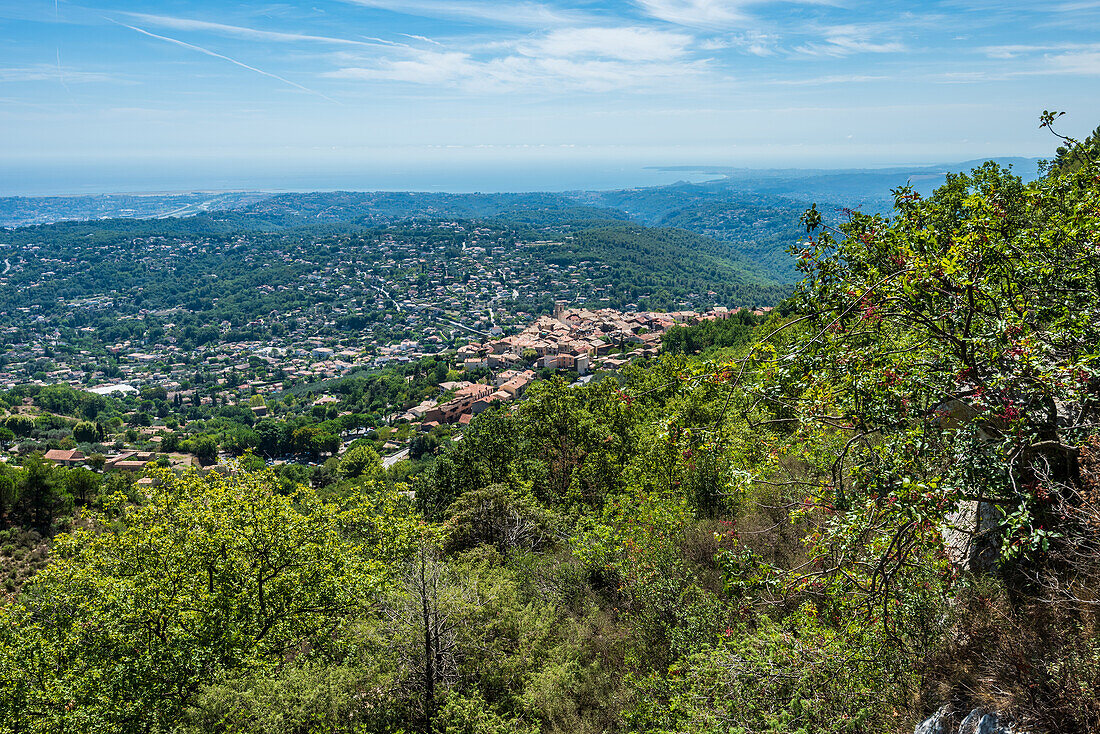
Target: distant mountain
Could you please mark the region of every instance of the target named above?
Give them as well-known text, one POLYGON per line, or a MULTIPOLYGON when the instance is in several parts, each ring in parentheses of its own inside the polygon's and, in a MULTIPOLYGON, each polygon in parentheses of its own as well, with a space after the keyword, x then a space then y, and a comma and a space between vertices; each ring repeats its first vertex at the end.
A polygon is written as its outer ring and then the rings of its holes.
POLYGON ((590 221, 629 220, 628 214, 602 206, 585 204, 571 194, 538 192, 534 193, 463 194, 407 192, 355 192, 339 191, 278 194, 244 208, 241 213, 246 216, 256 216, 271 222, 297 223, 306 222, 337 222, 372 224, 396 220, 454 218, 463 219, 492 219, 520 225, 542 226, 590 221))
MULTIPOLYGON (((579 191, 552 193, 459 194, 404 192, 322 192, 276 194, 261 192, 202 192, 30 197, 0 197, 0 227, 13 227, 73 220, 186 217, 208 212, 245 210, 277 219, 294 216, 346 222, 361 218, 395 218, 444 216, 473 217, 510 217, 520 221, 545 219, 547 214, 557 217, 588 218, 595 212, 568 211, 579 202, 614 208, 617 200, 634 203, 651 199, 645 192, 663 192, 657 199, 681 193, 690 197, 693 192, 727 190, 748 194, 780 196, 805 201, 826 201, 849 206, 885 200, 884 191, 910 181, 924 194, 940 184, 948 171, 967 171, 984 161, 976 160, 938 165, 865 169, 746 169, 718 166, 668 166, 655 168, 665 171, 703 172, 721 178, 704 184, 681 184, 594 192, 579 191)), ((1038 158, 994 158, 997 163, 1010 166, 1027 181, 1036 177, 1038 158)), ((648 221, 655 213, 644 209, 633 213, 648 221)), ((680 206, 662 204, 662 214, 680 206)))
MULTIPOLYGON (((905 166, 871 169, 743 169, 706 166, 664 168, 660 170, 699 171, 723 176, 721 180, 708 183, 703 186, 784 197, 802 202, 828 202, 840 207, 885 213, 892 207, 893 200, 889 193, 891 189, 910 184, 922 195, 928 195, 945 181, 946 174, 952 172, 968 172, 984 163, 983 158, 967 161, 926 166, 905 166)), ((1038 177, 1038 158, 1003 157, 991 159, 1002 167, 1009 167, 1026 182, 1038 177)))
MULTIPOLYGON (((844 208, 888 214, 894 203, 889 190, 909 184, 925 196, 942 184, 948 172, 969 170, 984 162, 977 160, 952 164, 874 169, 742 169, 715 167, 674 167, 666 170, 694 170, 716 175, 713 181, 605 191, 511 193, 363 192, 342 191, 269 194, 252 192, 26 198, 0 198, 0 225, 11 227, 71 220, 188 218, 191 224, 172 230, 214 235, 236 231, 267 232, 294 230, 337 232, 413 220, 486 220, 536 234, 620 225, 630 222, 651 227, 683 229, 722 244, 723 254, 757 277, 771 282, 792 282, 797 276, 786 250, 800 239, 799 216, 809 203, 816 203, 826 217, 842 218, 844 208)), ((1037 159, 1003 158, 995 160, 1030 181, 1037 176, 1037 159)), ((122 227, 121 229, 151 233, 162 227, 122 227)), ((104 221, 104 231, 118 228, 104 221)))

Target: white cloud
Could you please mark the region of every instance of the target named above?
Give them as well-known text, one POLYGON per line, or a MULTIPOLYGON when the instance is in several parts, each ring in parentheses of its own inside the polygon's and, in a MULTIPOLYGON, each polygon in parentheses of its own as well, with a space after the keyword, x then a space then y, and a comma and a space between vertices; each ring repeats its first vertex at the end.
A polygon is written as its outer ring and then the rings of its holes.
POLYGON ((775 80, 769 83, 787 86, 810 86, 847 83, 862 83, 889 80, 890 77, 878 75, 868 75, 853 74, 849 75, 831 75, 802 79, 775 80))
POLYGON ((603 58, 627 61, 648 61, 671 60, 684 56, 694 39, 689 35, 635 27, 610 28, 590 27, 555 30, 541 38, 522 42, 516 48, 524 56, 566 58, 603 58))
POLYGON ((488 94, 522 91, 533 92, 551 92, 568 91, 603 92, 627 89, 655 90, 674 82, 682 83, 697 77, 706 70, 706 62, 668 57, 675 48, 664 47, 665 58, 642 60, 633 57, 641 53, 640 48, 620 53, 620 57, 599 57, 600 50, 575 43, 550 43, 545 50, 553 49, 556 53, 536 55, 533 46, 489 58, 478 58, 468 52, 410 49, 400 58, 358 60, 323 75, 333 79, 400 82, 454 89, 469 93, 488 94), (564 53, 569 48, 584 50, 573 54, 564 53))
POLYGON ((404 82, 419 84, 442 84, 454 82, 472 74, 476 66, 468 54, 457 52, 441 52, 425 50, 417 53, 414 58, 401 60, 382 60, 373 66, 346 67, 323 75, 330 78, 360 80, 378 80, 404 82))
POLYGON ((952 72, 946 72, 930 75, 928 78, 935 82, 949 84, 966 84, 983 83, 998 78, 1004 78, 981 71, 954 71, 952 72))
POLYGON ((1051 51, 1066 51, 1098 48, 1096 45, 1071 43, 1059 44, 1035 45, 1020 44, 989 46, 984 47, 980 50, 988 57, 995 59, 1012 59, 1024 55, 1040 53, 1051 51))
POLYGON ((384 45, 399 45, 379 40, 371 41, 363 41, 324 36, 269 31, 199 20, 138 13, 123 13, 126 15, 150 25, 188 31, 197 31, 210 32, 250 40, 288 42, 314 42, 343 45, 371 46, 384 45))
POLYGON ((905 46, 897 40, 880 40, 875 37, 883 31, 872 26, 852 25, 839 25, 826 28, 819 34, 822 38, 822 42, 813 42, 797 47, 794 52, 808 55, 841 57, 861 53, 897 53, 905 50, 905 46))
POLYGON ((592 18, 580 12, 561 10, 536 2, 501 3, 472 0, 343 0, 346 2, 366 7, 422 17, 458 19, 508 27, 522 27, 538 29, 592 23, 592 18))
POLYGON ((757 31, 747 31, 743 33, 731 35, 723 39, 709 39, 701 45, 706 49, 717 49, 733 47, 755 56, 769 56, 775 54, 775 44, 779 40, 778 36, 767 34, 757 31))
POLYGON ((19 82, 62 81, 66 83, 118 83, 122 80, 107 74, 88 72, 75 71, 69 68, 62 70, 57 66, 45 64, 39 64, 30 66, 0 68, 0 83, 19 82))
POLYGON ((336 55, 340 68, 323 74, 328 78, 377 82, 401 82, 483 94, 523 91, 533 92, 643 90, 677 88, 670 80, 680 83, 701 76, 711 62, 692 57, 694 37, 686 33, 640 27, 574 27, 554 30, 516 40, 504 40, 457 50, 406 47, 392 50, 382 58, 342 52, 336 55))
POLYGON ((411 39, 420 41, 438 46, 442 46, 439 42, 425 36, 412 34, 401 33, 398 35, 401 35, 411 39))
POLYGON ((772 2, 786 2, 790 4, 835 6, 839 0, 634 0, 635 4, 652 17, 660 20, 685 26, 707 28, 723 28, 746 24, 750 19, 750 15, 745 11, 746 6, 763 5, 772 2))
POLYGON ((1100 51, 1072 52, 1047 57, 1051 72, 1080 75, 1100 75, 1100 51))
POLYGON ((637 0, 637 4, 650 16, 668 22, 687 26, 708 27, 719 27, 742 23, 748 19, 741 9, 742 2, 727 0, 637 0))

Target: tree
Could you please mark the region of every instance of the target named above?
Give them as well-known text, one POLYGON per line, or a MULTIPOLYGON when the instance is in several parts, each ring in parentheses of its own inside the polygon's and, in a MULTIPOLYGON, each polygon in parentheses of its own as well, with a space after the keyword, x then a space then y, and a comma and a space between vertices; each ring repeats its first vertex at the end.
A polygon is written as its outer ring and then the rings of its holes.
POLYGON ((107 515, 97 518, 99 526, 58 536, 51 562, 16 603, 0 610, 0 718, 12 729, 30 732, 81 730, 174 732, 180 717, 209 683, 222 676, 278 675, 300 658, 331 662, 349 640, 346 628, 388 581, 388 569, 408 552, 415 521, 401 510, 393 493, 372 495, 366 503, 340 508, 323 502, 304 486, 284 497, 270 471, 225 478, 218 473, 177 475, 157 470, 158 483, 140 505, 118 498, 108 507, 116 526, 109 531, 107 515))
POLYGON ((245 426, 236 423, 230 430, 226 431, 223 441, 223 448, 228 452, 239 455, 249 450, 257 448, 261 441, 260 435, 255 431, 245 426))
POLYGON ((551 542, 554 523, 552 515, 541 507, 529 493, 514 490, 505 484, 493 484, 483 488, 472 489, 464 493, 447 509, 448 547, 452 551, 472 547, 482 543, 492 545, 505 555, 515 550, 536 550, 551 542))
POLYGON ((74 498, 78 504, 85 505, 91 497, 97 496, 100 486, 100 476, 91 470, 81 467, 77 467, 68 470, 64 476, 64 483, 67 490, 74 498))
POLYGON ((213 464, 217 461, 218 453, 218 447, 215 438, 207 434, 195 437, 192 441, 192 451, 203 465, 209 465, 213 464))
MULTIPOLYGON (((813 462, 800 462, 801 475, 788 478, 812 487, 806 507, 830 519, 813 552, 820 569, 800 575, 797 584, 832 580, 873 607, 902 587, 904 575, 928 571, 943 548, 971 567, 987 568, 995 561, 1028 565, 1041 560, 1061 536, 1085 537, 1082 524, 1067 522, 1083 488, 1077 456, 1100 416, 1095 394, 1100 381, 1094 351, 1100 337, 1099 263, 1088 253, 1100 223, 1100 193, 1093 165, 1026 185, 991 162, 966 175, 949 175, 945 184, 926 201, 906 187, 896 191, 895 218, 854 214, 849 221, 816 237, 800 251, 800 267, 807 276, 796 295, 804 316, 792 323, 799 333, 785 349, 760 348, 753 359, 757 371, 746 413, 758 412, 760 428, 783 425, 785 436, 776 444, 774 470, 796 446, 815 445, 813 462)), ((808 230, 815 234, 823 225, 815 207, 806 216, 808 230)))
MULTIPOLYGON (((1093 165, 1100 159, 1100 125, 1087 137, 1081 141, 1054 133, 1065 143, 1057 148, 1055 158, 1048 162, 1049 171, 1056 174, 1073 172, 1084 166, 1093 165)), ((1042 120, 1042 127, 1049 128, 1053 133, 1053 122, 1064 113, 1048 113, 1042 120)))
POLYGON ((5 473, 0 474, 0 514, 5 514, 13 508, 18 500, 18 485, 16 479, 9 474, 5 473))
POLYGON ((35 427, 34 420, 32 417, 20 414, 9 416, 5 419, 5 426, 17 436, 29 436, 35 427))
POLYGON ((363 477, 368 479, 377 477, 381 473, 382 463, 380 458, 373 448, 365 444, 359 444, 348 450, 340 460, 338 470, 342 477, 352 479, 363 477))
POLYGON ((99 439, 99 431, 96 424, 90 421, 80 421, 73 427, 73 437, 76 442, 81 443, 90 443, 99 439))
POLYGON ((71 497, 63 489, 56 469, 50 464, 42 459, 41 455, 35 454, 24 464, 25 470, 22 487, 19 492, 21 509, 30 524, 42 527, 48 527, 58 515, 67 513, 71 506, 71 497))

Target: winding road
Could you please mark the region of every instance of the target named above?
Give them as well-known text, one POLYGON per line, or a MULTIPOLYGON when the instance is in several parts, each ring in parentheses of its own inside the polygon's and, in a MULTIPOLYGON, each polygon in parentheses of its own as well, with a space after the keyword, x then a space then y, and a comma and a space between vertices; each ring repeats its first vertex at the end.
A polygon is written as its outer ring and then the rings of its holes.
POLYGON ((406 448, 392 455, 384 457, 382 460, 382 464, 384 468, 389 468, 408 457, 410 449, 406 448))

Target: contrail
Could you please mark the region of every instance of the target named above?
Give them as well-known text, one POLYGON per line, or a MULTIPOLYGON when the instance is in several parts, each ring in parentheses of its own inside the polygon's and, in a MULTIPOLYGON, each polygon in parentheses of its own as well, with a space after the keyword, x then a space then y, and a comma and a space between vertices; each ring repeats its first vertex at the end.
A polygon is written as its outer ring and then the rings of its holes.
MULTIPOLYGON (((72 102, 75 103, 75 99, 73 96, 71 91, 66 82, 62 67, 60 56, 60 49, 58 45, 56 48, 56 56, 58 76, 60 84, 65 90, 72 102)), ((55 22, 59 21, 59 15, 58 0, 54 0, 55 18, 55 22)))
POLYGON ((60 57, 60 52, 59 47, 56 49, 57 69, 60 83, 72 99, 72 94, 65 80, 60 57))
POLYGON ((424 36, 412 34, 400 33, 398 34, 412 39, 418 40, 439 46, 444 45, 430 38, 424 36))
POLYGON ((322 93, 275 74, 271 73, 202 47, 169 37, 152 33, 143 29, 108 18, 104 18, 111 22, 150 37, 190 49, 215 58, 221 59, 248 70, 266 76, 298 89, 317 96, 337 104, 342 103, 322 93))

